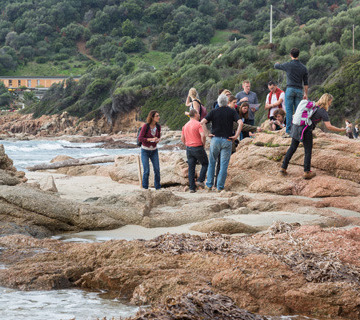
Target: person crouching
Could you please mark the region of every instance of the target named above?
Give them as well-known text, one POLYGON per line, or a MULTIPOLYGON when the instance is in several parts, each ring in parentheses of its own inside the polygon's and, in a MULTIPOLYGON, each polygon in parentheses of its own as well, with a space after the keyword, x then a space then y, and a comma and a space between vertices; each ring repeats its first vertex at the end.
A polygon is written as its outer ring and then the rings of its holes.
POLYGON ((195 109, 191 109, 189 113, 190 120, 184 125, 182 129, 181 140, 186 146, 186 151, 188 162, 188 173, 190 193, 194 193, 196 191, 195 176, 195 170, 197 161, 201 164, 201 168, 200 175, 198 179, 198 185, 204 187, 204 182, 208 166, 208 158, 204 148, 206 139, 203 129, 199 121, 200 117, 199 112, 195 109))

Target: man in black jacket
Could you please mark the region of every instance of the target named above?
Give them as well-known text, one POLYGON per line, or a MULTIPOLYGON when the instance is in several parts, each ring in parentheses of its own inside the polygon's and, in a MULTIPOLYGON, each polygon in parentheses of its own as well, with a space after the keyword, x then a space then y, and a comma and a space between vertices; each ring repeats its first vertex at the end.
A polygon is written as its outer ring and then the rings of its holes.
POLYGON ((295 112, 298 105, 302 99, 307 99, 308 85, 308 70, 298 59, 300 51, 296 47, 290 50, 291 61, 283 64, 276 62, 273 68, 286 71, 287 79, 287 87, 285 93, 286 120, 286 131, 289 135, 291 129, 292 117, 295 112))

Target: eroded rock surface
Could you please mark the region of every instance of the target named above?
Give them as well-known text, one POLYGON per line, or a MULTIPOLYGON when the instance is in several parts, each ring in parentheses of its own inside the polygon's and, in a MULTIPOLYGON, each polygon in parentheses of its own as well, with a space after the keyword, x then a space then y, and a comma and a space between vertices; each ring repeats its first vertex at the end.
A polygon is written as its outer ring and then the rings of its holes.
POLYGON ((163 303, 170 297, 179 297, 198 290, 207 290, 230 297, 238 307, 260 314, 269 315, 301 314, 316 318, 347 319, 358 319, 360 315, 358 306, 360 302, 360 228, 345 230, 328 229, 308 226, 288 230, 274 234, 270 232, 248 236, 238 237, 222 236, 218 233, 201 236, 181 235, 164 235, 149 241, 111 241, 87 244, 67 243, 55 240, 39 240, 23 236, 9 236, 0 238, 2 260, 7 268, 0 270, 0 285, 29 290, 69 288, 74 286, 95 290, 108 290, 113 297, 125 298, 136 304, 152 304, 163 303))

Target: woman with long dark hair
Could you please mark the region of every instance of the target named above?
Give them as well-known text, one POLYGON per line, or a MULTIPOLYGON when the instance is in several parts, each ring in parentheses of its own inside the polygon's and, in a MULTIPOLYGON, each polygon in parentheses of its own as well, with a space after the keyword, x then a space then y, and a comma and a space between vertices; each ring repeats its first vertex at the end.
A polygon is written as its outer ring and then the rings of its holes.
POLYGON ((155 110, 151 110, 148 115, 146 122, 143 126, 140 132, 138 139, 141 144, 141 159, 143 167, 142 187, 147 190, 149 186, 149 177, 150 171, 149 160, 151 160, 153 166, 154 172, 154 185, 156 190, 159 190, 161 188, 160 181, 160 172, 159 157, 158 153, 157 144, 160 140, 161 132, 161 127, 159 123, 160 117, 159 113, 155 110))

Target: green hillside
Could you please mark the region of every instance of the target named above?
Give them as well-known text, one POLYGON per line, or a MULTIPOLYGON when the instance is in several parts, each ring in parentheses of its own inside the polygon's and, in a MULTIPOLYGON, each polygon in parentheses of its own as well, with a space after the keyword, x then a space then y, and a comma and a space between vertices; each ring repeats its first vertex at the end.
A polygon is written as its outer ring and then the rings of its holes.
MULTIPOLYGON (((310 97, 316 100, 323 91, 331 92, 335 97, 334 106, 331 111, 335 120, 339 122, 346 117, 355 120, 360 117, 358 86, 360 82, 360 73, 356 72, 360 59, 360 1, 340 0, 297 1, 293 0, 270 1, 262 0, 178 0, 162 2, 138 0, 29 0, 3 0, 0 24, 0 74, 24 76, 83 75, 78 83, 70 79, 67 84, 54 85, 40 102, 29 103, 25 111, 37 116, 65 111, 85 119, 106 115, 110 121, 128 111, 140 106, 143 118, 151 109, 157 108, 162 115, 162 119, 170 128, 177 129, 187 120, 184 116, 186 92, 194 85, 200 93, 201 100, 210 107, 220 88, 229 88, 233 93, 239 92, 242 80, 251 79, 253 89, 263 101, 267 92, 266 83, 271 79, 278 81, 281 88, 285 87, 285 74, 272 68, 275 61, 288 61, 288 53, 293 46, 301 50, 300 60, 307 65, 310 75, 310 97), (273 43, 269 45, 270 5, 273 4, 273 43), (352 49, 352 30, 355 24, 355 53, 352 49)), ((0 105, 10 103, 7 93, 0 94, 0 105)), ((265 118, 264 113, 258 111, 258 121, 265 118)))

